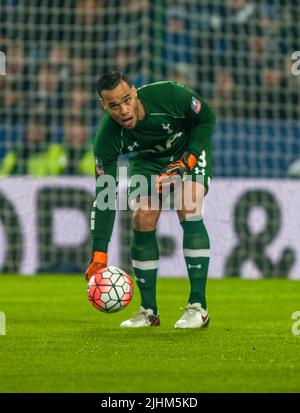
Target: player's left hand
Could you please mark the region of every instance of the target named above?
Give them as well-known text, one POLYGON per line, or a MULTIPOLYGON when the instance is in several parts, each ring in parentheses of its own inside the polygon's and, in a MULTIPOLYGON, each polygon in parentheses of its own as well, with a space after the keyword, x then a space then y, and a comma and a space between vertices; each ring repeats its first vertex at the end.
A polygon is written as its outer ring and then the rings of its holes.
POLYGON ((180 159, 167 165, 167 166, 159 175, 156 180, 156 188, 158 193, 161 193, 164 186, 169 186, 171 191, 175 189, 176 183, 180 181, 180 180, 184 180, 194 167, 197 161, 196 157, 192 154, 190 152, 186 151, 180 159))
POLYGON ((93 274, 98 270, 107 267, 107 255, 105 252, 97 251, 93 251, 93 256, 89 265, 85 273, 86 280, 89 281, 93 274))

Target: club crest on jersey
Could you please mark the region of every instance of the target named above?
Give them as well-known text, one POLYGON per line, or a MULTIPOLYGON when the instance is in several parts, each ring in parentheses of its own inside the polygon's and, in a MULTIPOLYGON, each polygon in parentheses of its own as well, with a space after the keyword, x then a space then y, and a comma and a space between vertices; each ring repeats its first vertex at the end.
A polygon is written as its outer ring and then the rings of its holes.
POLYGON ((138 142, 136 141, 134 142, 133 143, 133 144, 127 147, 128 151, 132 152, 135 148, 139 146, 138 142))
POLYGON ((99 157, 95 157, 95 166, 97 175, 101 176, 105 174, 102 161, 99 157))
POLYGON ((192 110, 196 113, 199 113, 201 108, 201 101, 197 99, 194 97, 192 97, 192 101, 191 106, 192 110))
POLYGON ((169 135, 170 134, 173 133, 173 129, 171 129, 171 127, 170 123, 162 123, 161 125, 163 129, 167 131, 169 135))

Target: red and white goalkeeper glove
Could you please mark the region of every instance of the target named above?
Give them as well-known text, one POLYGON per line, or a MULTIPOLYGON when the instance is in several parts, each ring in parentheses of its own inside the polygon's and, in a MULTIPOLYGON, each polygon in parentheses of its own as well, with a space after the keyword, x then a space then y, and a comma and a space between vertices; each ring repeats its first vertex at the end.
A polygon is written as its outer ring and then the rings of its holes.
POLYGON ((189 174, 196 164, 197 159, 194 155, 187 151, 186 151, 180 159, 167 165, 167 166, 159 175, 156 180, 156 188, 158 193, 161 193, 163 187, 169 186, 172 191, 176 184, 180 179, 184 180, 187 175, 189 174))
POLYGON ((92 259, 85 273, 86 279, 88 281, 89 281, 93 274, 99 269, 107 267, 107 254, 103 252, 97 251, 95 251, 94 250, 92 259))

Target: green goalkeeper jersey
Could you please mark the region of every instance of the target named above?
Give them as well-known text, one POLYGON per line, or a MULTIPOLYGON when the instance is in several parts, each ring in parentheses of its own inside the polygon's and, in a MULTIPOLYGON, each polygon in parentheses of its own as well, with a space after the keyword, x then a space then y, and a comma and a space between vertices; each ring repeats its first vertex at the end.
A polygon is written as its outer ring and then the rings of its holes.
MULTIPOLYGON (((140 159, 145 162, 160 158, 169 158, 170 162, 178 159, 186 150, 199 157, 203 148, 211 147, 212 139, 212 134, 215 124, 215 114, 208 105, 197 93, 180 83, 169 81, 164 81, 146 85, 138 89, 138 97, 143 104, 145 111, 145 117, 139 121, 133 129, 127 129, 118 124, 108 113, 104 113, 97 130, 94 142, 94 152, 96 167, 96 178, 102 175, 110 175, 116 178, 118 157, 122 154, 131 153, 131 158, 140 159)), ((91 228, 93 241, 93 249, 106 252, 113 228, 116 211, 108 209, 103 211, 97 208, 95 202, 92 214, 91 228)), ((96 198, 103 188, 96 186, 96 198)))

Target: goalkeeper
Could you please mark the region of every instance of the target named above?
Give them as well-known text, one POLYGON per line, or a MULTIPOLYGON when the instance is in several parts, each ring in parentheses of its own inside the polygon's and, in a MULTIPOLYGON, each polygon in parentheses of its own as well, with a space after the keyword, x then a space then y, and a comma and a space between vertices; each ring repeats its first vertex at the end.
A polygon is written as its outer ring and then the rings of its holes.
MULTIPOLYGON (((131 249, 131 256, 137 284, 141 295, 141 311, 132 318, 121 323, 122 327, 158 326, 160 322, 156 299, 156 282, 159 257, 159 251, 156 235, 156 227, 161 211, 161 201, 157 209, 152 207, 155 194, 161 200, 165 189, 175 190, 176 196, 181 199, 182 206, 176 211, 183 230, 183 248, 190 284, 190 295, 183 315, 175 324, 175 328, 199 328, 207 325, 209 320, 206 299, 206 287, 210 248, 209 238, 203 221, 202 210, 203 199, 208 190, 211 173, 211 157, 212 135, 215 124, 215 114, 196 92, 181 84, 169 80, 146 85, 137 90, 122 72, 114 71, 102 75, 97 81, 97 91, 100 97, 100 102, 105 112, 97 130, 94 143, 96 178, 103 175, 109 175, 116 178, 118 155, 131 152, 129 171, 130 177, 139 174, 144 176, 149 183, 149 191, 142 193, 136 201, 136 205, 144 205, 144 208, 133 208, 133 233, 131 249), (151 177, 155 176, 156 184, 154 189, 151 177)), ((93 207, 91 223, 93 257, 85 275, 88 280, 97 269, 107 266, 107 251, 114 224, 115 210, 99 210, 95 202, 93 207)), ((96 185, 96 197, 104 189, 96 185)), ((135 189, 129 185, 129 194, 135 189)))

